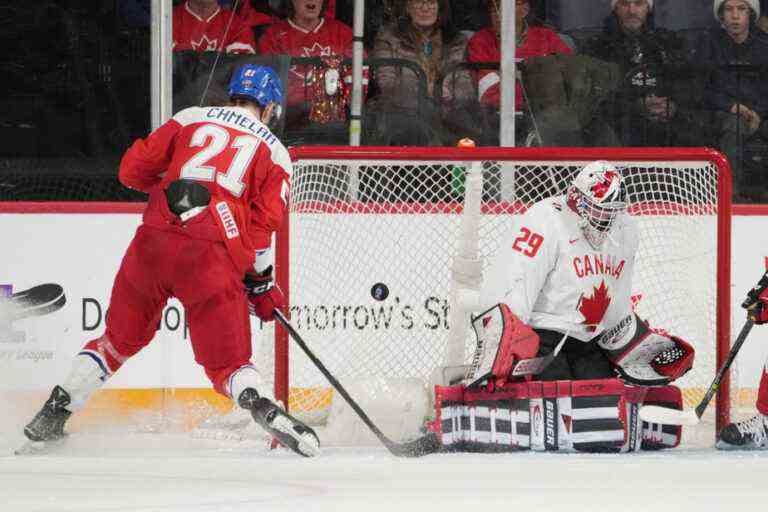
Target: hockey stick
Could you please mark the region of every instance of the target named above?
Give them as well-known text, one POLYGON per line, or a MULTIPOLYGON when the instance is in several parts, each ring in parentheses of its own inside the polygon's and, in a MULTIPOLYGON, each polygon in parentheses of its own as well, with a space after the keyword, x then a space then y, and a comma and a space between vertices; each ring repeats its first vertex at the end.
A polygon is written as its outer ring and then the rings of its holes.
MULTIPOLYGON (((677 425, 694 425, 698 424, 711 399, 717 391, 724 376, 732 364, 751 330, 754 324, 753 316, 748 312, 748 317, 726 359, 722 366, 718 371, 701 402, 692 410, 685 410, 681 411, 652 405, 642 406, 640 410, 640 415, 643 420, 650 422, 677 425)), ((753 311, 760 302, 759 296, 768 288, 768 272, 766 272, 752 289, 748 293, 741 306, 749 311, 753 311)))
POLYGON ((690 426, 698 424, 710 401, 717 391, 724 376, 730 367, 752 328, 755 323, 749 318, 742 328, 722 367, 719 369, 717 374, 700 403, 694 409, 682 410, 671 409, 665 407, 652 405, 642 406, 640 410, 640 416, 643 420, 648 422, 675 425, 688 425, 690 426))
POLYGON ((388 438, 372 421, 340 383, 314 354, 299 334, 279 310, 275 308, 274 313, 276 318, 284 327, 291 337, 335 389, 353 409, 358 416, 387 449, 394 455, 400 457, 418 457, 439 451, 441 447, 436 434, 428 434, 417 439, 402 443, 397 443, 388 438))

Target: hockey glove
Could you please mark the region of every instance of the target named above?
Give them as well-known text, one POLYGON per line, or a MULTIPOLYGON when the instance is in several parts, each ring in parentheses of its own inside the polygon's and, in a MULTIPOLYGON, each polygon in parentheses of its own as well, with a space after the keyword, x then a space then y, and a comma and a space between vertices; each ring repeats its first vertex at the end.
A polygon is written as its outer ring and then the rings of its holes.
POLYGON ((649 328, 647 323, 632 313, 616 326, 602 334, 597 342, 625 382, 638 385, 651 386, 666 385, 680 377, 692 368, 695 355, 694 348, 679 337, 673 336, 661 330, 649 328))
POLYGON ((245 273, 244 283, 249 303, 249 311, 264 322, 274 321, 274 308, 281 309, 285 307, 285 297, 279 288, 274 285, 272 274, 272 265, 260 273, 245 273))
POLYGON ((747 311, 748 318, 758 325, 768 323, 768 287, 766 287, 765 276, 748 294, 747 299, 741 304, 747 311))

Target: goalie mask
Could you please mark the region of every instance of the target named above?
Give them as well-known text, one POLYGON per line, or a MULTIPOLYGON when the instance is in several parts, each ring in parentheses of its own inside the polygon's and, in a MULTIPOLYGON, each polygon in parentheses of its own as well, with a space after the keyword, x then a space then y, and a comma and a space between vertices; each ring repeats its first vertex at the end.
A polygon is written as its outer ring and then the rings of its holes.
POLYGON ((617 216, 627 208, 626 190, 622 182, 621 176, 617 168, 607 161, 595 161, 585 166, 579 173, 573 181, 567 192, 567 202, 569 207, 581 217, 581 227, 587 241, 596 249, 600 247, 608 234, 617 216))

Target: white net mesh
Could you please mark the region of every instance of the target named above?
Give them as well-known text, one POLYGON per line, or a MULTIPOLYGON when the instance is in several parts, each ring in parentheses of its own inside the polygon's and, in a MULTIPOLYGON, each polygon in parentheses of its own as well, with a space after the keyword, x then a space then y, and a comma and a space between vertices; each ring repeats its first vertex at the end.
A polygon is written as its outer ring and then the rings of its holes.
MULTIPOLYGON (((456 253, 463 197, 462 162, 341 160, 297 160, 294 170, 290 212, 290 318, 312 349, 342 383, 375 378, 427 380, 433 369, 445 363, 452 261, 456 253)), ((658 161, 614 161, 623 171, 633 214, 638 218, 641 235, 634 289, 637 313, 654 325, 690 341, 697 349, 696 368, 679 381, 689 406, 698 401, 714 375, 716 364, 718 168, 707 160, 669 163, 658 161)), ((554 162, 541 159, 534 161, 482 161, 483 187, 479 235, 479 255, 486 264, 499 245, 510 240, 507 231, 512 220, 534 202, 563 192, 585 161, 554 162)), ((290 409, 296 414, 315 423, 327 418, 333 391, 305 355, 292 346, 289 365, 290 409)), ((466 361, 474 349, 468 325, 463 326, 466 361)))

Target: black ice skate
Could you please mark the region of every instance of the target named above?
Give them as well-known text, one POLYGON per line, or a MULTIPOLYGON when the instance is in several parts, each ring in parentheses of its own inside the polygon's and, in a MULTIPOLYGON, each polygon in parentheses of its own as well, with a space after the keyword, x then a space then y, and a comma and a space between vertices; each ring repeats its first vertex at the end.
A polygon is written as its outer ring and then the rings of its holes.
POLYGON ((24 432, 25 436, 32 441, 54 441, 62 438, 66 435, 63 430, 64 424, 72 413, 65 408, 70 404, 71 400, 69 393, 59 386, 55 386, 50 396, 41 409, 29 424, 25 427, 24 432))
POLYGON ((254 388, 246 388, 238 398, 238 403, 241 407, 250 411, 253 418, 256 422, 283 445, 303 456, 308 457, 316 456, 320 453, 319 440, 313 429, 285 412, 281 407, 266 398, 260 397, 254 388))
POLYGON ((66 434, 63 429, 66 422, 72 413, 65 408, 72 402, 69 393, 60 386, 56 386, 42 408, 24 429, 24 434, 30 440, 14 452, 18 455, 27 455, 44 453, 62 444, 66 434))
POLYGON ((732 423, 726 426, 720 433, 720 438, 716 445, 716 449, 727 450, 737 450, 768 449, 768 416, 759 414, 745 421, 732 423))

